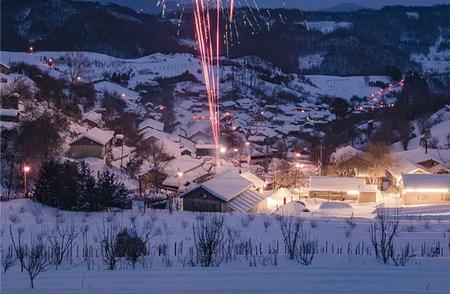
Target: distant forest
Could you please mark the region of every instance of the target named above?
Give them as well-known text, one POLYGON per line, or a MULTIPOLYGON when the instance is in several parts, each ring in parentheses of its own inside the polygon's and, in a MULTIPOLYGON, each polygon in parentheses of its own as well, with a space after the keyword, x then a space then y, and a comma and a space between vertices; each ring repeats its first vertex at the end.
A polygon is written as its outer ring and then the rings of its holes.
MULTIPOLYGON (((222 53, 234 57, 246 55, 254 55, 263 58, 287 72, 299 72, 299 57, 319 53, 323 58, 321 65, 304 70, 304 74, 361 75, 383 74, 386 66, 394 65, 405 71, 418 69, 418 65, 410 61, 410 53, 426 53, 441 35, 446 41, 442 46, 449 47, 449 26, 450 4, 431 7, 411 7, 391 6, 378 10, 364 10, 353 12, 302 12, 298 10, 261 10, 259 14, 245 9, 236 10, 236 19, 239 35, 228 48, 224 44, 222 53), (324 21, 347 22, 352 24, 351 28, 339 29, 326 34, 316 30, 307 30, 307 22, 324 21), (254 26, 249 26, 245 21, 250 14, 254 26), (419 17, 414 18, 406 12, 415 11, 419 17), (270 22, 270 31, 266 28, 270 22)), ((24 51, 28 46, 32 45, 39 50, 79 50, 92 51, 125 58, 134 58, 158 52, 165 53, 186 52, 196 54, 193 48, 180 43, 179 39, 194 39, 194 34, 191 13, 187 12, 183 15, 183 23, 178 31, 176 20, 180 17, 177 12, 167 14, 164 19, 158 15, 138 13, 131 9, 114 5, 103 6, 99 3, 85 2, 74 2, 67 0, 6 0, 1 2, 1 50, 14 51, 24 51)))

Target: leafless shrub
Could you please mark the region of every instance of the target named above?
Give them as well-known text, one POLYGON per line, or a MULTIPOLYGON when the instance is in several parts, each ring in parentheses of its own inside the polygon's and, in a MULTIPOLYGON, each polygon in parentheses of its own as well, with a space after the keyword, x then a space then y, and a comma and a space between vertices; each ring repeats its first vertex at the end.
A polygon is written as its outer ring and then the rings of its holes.
POLYGON ((318 226, 318 222, 314 220, 311 220, 310 223, 311 228, 317 228, 318 226))
POLYGON ((352 229, 354 229, 356 226, 356 221, 355 223, 354 219, 353 212, 349 218, 345 218, 345 222, 348 227, 352 229))
POLYGON ((284 243, 286 247, 289 259, 294 259, 297 246, 301 236, 303 223, 301 218, 289 216, 283 216, 279 219, 281 231, 283 237, 284 243))
POLYGON ((80 229, 77 229, 75 225, 70 223, 62 223, 56 222, 55 227, 47 234, 47 239, 50 245, 50 249, 52 254, 52 262, 55 264, 56 270, 61 264, 65 258, 67 258, 70 251, 74 242, 80 233, 80 229))
POLYGON ((118 231, 118 229, 115 223, 106 219, 104 220, 102 228, 99 233, 100 233, 101 257, 107 268, 107 270, 113 270, 116 268, 116 264, 120 258, 117 253, 115 249, 115 244, 116 238, 118 231))
POLYGON ((181 227, 184 229, 186 229, 188 225, 188 222, 187 221, 183 219, 183 220, 180 221, 181 227))
POLYGON ((219 253, 219 246, 221 245, 224 238, 225 228, 225 215, 204 214, 206 215, 198 214, 197 213, 195 222, 193 225, 193 231, 194 243, 196 251, 197 259, 201 266, 205 267, 216 266, 220 264, 219 253))
POLYGON ((318 247, 318 243, 317 239, 313 239, 310 234, 310 233, 307 234, 303 232, 300 235, 300 240, 299 244, 295 248, 295 260, 301 264, 306 266, 311 264, 315 255, 316 251, 318 247))
POLYGON ((2 264, 3 273, 6 273, 8 269, 14 265, 17 259, 17 257, 11 248, 8 248, 7 252, 4 252, 4 250, 2 250, 1 262, 2 264))
POLYGON ((431 225, 429 221, 426 221, 424 225, 424 228, 427 230, 431 230, 431 225))
POLYGON ((397 252, 397 250, 394 250, 394 252, 391 257, 392 260, 396 266, 405 266, 410 260, 416 256, 414 252, 414 250, 412 246, 408 243, 402 248, 401 248, 400 252, 397 252))
POLYGON ((25 208, 24 207, 20 207, 19 210, 19 214, 23 214, 25 212, 25 208))
POLYGON ((30 246, 25 255, 24 262, 24 268, 26 271, 30 280, 30 288, 34 288, 34 281, 38 275, 42 272, 46 271, 51 264, 51 262, 49 258, 49 254, 47 253, 45 245, 42 238, 33 238, 32 236, 30 246))
POLYGON ((348 238, 346 239, 350 238, 350 237, 352 233, 352 231, 351 227, 349 227, 345 226, 343 230, 343 231, 345 238, 348 238))
POLYGON ((405 229, 406 231, 411 233, 412 232, 417 232, 418 230, 418 229, 415 225, 411 224, 410 224, 406 226, 405 229))
POLYGON ((24 261, 26 250, 25 246, 22 242, 23 232, 24 234, 24 228, 17 228, 17 238, 14 237, 13 231, 11 225, 9 229, 10 233, 11 243, 13 247, 14 252, 16 256, 19 261, 21 269, 21 272, 23 272, 24 266, 24 261))
POLYGON ((397 235, 400 222, 399 217, 399 208, 395 209, 394 215, 390 215, 388 210, 382 206, 377 209, 377 214, 375 220, 375 222, 371 224, 370 228, 371 238, 372 245, 375 251, 375 255, 378 260, 386 264, 392 257, 394 253, 394 247, 395 239, 397 235))
POLYGON ((247 214, 249 215, 247 216, 249 221, 251 222, 255 220, 255 215, 250 213, 251 214, 247 214))
POLYGON ((272 218, 268 216, 264 216, 263 221, 263 225, 265 229, 266 233, 268 229, 271 226, 272 222, 272 218))
POLYGON ((249 226, 250 222, 249 218, 244 216, 242 217, 241 218, 241 223, 243 228, 247 228, 249 226))
POLYGON ((17 214, 11 214, 9 217, 9 221, 14 224, 18 224, 16 223, 20 222, 20 216, 17 214))
POLYGON ((154 223, 158 220, 158 215, 156 213, 152 213, 150 216, 151 221, 154 223))

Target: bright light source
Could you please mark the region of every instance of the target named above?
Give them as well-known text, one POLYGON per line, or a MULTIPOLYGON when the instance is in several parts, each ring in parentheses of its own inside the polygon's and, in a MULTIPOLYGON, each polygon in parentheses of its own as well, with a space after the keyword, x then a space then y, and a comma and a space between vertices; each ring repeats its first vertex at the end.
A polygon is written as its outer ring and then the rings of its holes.
POLYGON ((246 142, 245 144, 246 146, 250 146, 250 142, 246 142))
POLYGON ((410 189, 406 189, 402 192, 405 193, 413 192, 426 193, 448 193, 449 191, 448 189, 442 188, 415 188, 417 189, 412 188, 410 189))
POLYGON ((184 173, 179 169, 178 168, 177 175, 180 179, 182 177, 184 173))
POLYGON ((238 152, 238 149, 236 148, 233 149, 234 152, 238 152))
POLYGON ((295 152, 295 157, 298 158, 302 155, 301 154, 297 152, 296 154, 295 152))
POLYGON ((25 165, 23 169, 25 173, 27 173, 31 170, 30 166, 26 165, 25 165))
POLYGON ((226 148, 222 146, 221 148, 220 146, 220 150, 219 150, 221 154, 225 154, 227 150, 226 148))

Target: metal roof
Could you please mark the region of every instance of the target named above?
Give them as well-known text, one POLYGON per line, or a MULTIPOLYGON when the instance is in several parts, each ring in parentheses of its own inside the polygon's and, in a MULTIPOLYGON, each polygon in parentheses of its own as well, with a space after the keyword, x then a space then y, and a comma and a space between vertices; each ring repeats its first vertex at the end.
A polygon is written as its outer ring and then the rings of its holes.
POLYGON ((267 198, 262 194, 252 190, 245 190, 245 191, 241 193, 225 204, 235 211, 242 212, 247 212, 254 207, 267 198))

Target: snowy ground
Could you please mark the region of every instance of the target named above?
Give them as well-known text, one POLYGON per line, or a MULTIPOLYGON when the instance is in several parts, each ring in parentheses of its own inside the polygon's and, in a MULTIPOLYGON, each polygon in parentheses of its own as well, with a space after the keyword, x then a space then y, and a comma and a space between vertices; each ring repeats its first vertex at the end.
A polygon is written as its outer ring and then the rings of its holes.
POLYGON ((193 243, 192 230, 195 214, 188 212, 175 212, 171 215, 167 211, 148 210, 144 213, 129 211, 113 213, 94 213, 58 212, 54 209, 22 199, 1 203, 3 237, 1 246, 6 249, 10 244, 9 228, 25 227, 25 237, 51 229, 57 219, 82 227, 87 226, 87 238, 95 253, 100 246, 98 238, 103 222, 109 218, 121 228, 131 227, 130 216, 136 215, 138 227, 150 219, 161 232, 151 243, 150 255, 138 263, 136 270, 132 270, 128 261, 120 261, 116 271, 106 271, 103 262, 97 257, 90 271, 78 253, 83 238, 79 237, 72 253, 72 262, 67 261, 59 270, 52 268, 37 278, 34 291, 29 291, 27 275, 20 273, 18 265, 1 276, 2 293, 144 293, 209 293, 213 291, 220 293, 298 293, 301 289, 307 293, 425 293, 448 293, 450 269, 449 237, 450 231, 450 205, 407 206, 401 208, 401 226, 397 244, 411 243, 417 255, 405 268, 379 264, 370 251, 369 227, 375 215, 376 204, 361 204, 349 202, 304 201, 310 212, 299 212, 302 206, 294 201, 284 209, 283 214, 302 216, 304 229, 319 241, 319 251, 311 266, 303 266, 288 259, 284 252, 279 223, 275 215, 252 215, 236 213, 226 214, 226 225, 236 236, 236 243, 255 248, 251 254, 238 254, 231 260, 222 262, 219 267, 210 269, 189 266, 185 260, 193 243), (163 244, 168 245, 168 252, 174 252, 175 242, 178 249, 178 255, 159 256, 157 248, 163 244), (441 253, 434 257, 423 251, 423 247, 427 249, 439 245, 441 253), (355 226, 351 229, 346 219, 352 215, 355 226), (279 246, 279 253, 275 255, 268 252, 279 246), (356 254, 357 246, 365 248, 365 252, 356 254), (267 230, 263 227, 266 220, 270 222, 267 230))
POLYGON ((24 274, 16 273, 6 273, 1 293, 40 293, 44 294, 79 293, 199 293, 318 293, 448 293, 449 287, 449 268, 448 261, 441 260, 432 264, 425 264, 404 268, 380 266, 357 266, 341 265, 301 267, 297 266, 254 268, 216 268, 212 269, 196 268, 187 268, 179 269, 175 268, 141 271, 98 271, 94 272, 78 271, 61 271, 44 273, 37 283, 36 290, 27 289, 27 281, 24 274))

